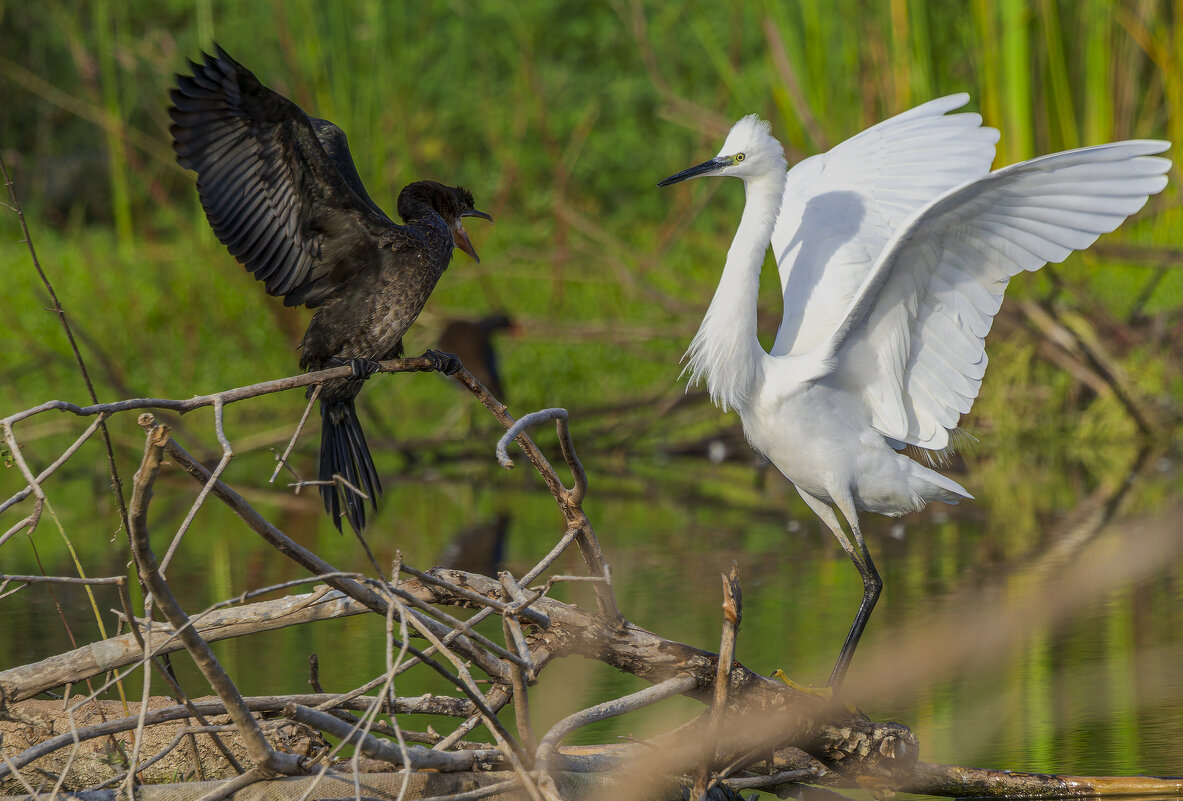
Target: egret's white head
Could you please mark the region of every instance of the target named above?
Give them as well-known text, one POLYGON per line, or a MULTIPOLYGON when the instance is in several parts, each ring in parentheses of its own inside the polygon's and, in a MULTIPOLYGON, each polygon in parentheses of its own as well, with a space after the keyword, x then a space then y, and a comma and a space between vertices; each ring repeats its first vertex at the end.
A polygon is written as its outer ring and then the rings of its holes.
POLYGON ((782 145, 770 134, 770 123, 752 114, 740 119, 731 129, 723 146, 716 157, 661 181, 657 186, 666 186, 699 176, 733 176, 748 180, 777 172, 783 173, 787 166, 782 145))

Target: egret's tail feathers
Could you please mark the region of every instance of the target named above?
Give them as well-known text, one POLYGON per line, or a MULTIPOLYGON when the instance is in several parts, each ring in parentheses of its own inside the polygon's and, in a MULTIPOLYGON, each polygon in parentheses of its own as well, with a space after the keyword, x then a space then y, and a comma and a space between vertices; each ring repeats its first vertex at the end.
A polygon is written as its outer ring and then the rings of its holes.
POLYGON ((344 514, 354 531, 360 533, 366 522, 365 499, 361 493, 368 497, 375 511, 381 491, 380 481, 357 416, 353 398, 345 399, 328 399, 321 402, 322 426, 319 477, 325 483, 320 488, 325 507, 340 532, 342 525, 342 498, 344 501, 344 514), (336 480, 338 476, 345 481, 344 485, 336 480))
POLYGON ((957 504, 962 500, 973 500, 973 496, 957 483, 941 474, 915 463, 916 467, 915 475, 925 483, 918 489, 925 502, 939 501, 950 504, 957 504))

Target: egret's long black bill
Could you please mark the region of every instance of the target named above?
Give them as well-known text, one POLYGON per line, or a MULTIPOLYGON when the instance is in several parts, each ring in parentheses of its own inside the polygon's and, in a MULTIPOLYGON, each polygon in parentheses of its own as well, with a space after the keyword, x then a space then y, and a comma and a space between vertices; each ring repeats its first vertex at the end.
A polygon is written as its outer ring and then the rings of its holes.
POLYGON ((721 157, 717 157, 678 173, 665 179, 657 184, 658 187, 663 187, 678 183, 696 177, 713 172, 731 164, 731 160, 721 157))

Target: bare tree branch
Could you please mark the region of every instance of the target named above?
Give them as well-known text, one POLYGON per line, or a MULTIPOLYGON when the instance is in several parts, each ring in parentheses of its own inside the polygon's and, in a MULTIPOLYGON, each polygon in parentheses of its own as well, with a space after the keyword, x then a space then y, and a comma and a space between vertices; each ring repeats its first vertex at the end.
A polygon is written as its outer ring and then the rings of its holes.
POLYGON ((931 795, 953 796, 1051 798, 1062 797, 1120 797, 1124 796, 1165 797, 1177 796, 1183 792, 1183 778, 1166 778, 1141 776, 1127 777, 1087 777, 1053 774, 1036 774, 925 763, 918 763, 912 775, 899 784, 899 789, 904 792, 931 795))
POLYGON ((721 723, 726 710, 730 678, 734 660, 737 635, 742 615, 742 600, 738 577, 738 564, 733 563, 730 575, 721 576, 723 587, 723 620, 720 649, 717 665, 713 700, 709 710, 707 726, 708 732, 700 767, 696 775, 693 793, 695 797, 702 798, 711 787, 710 774, 718 759, 718 746, 721 734, 721 723))
POLYGON ((504 757, 498 749, 468 750, 453 752, 442 752, 419 746, 408 746, 405 750, 391 746, 388 742, 356 731, 347 723, 329 714, 295 703, 290 703, 282 709, 285 717, 317 728, 360 748, 365 755, 398 766, 406 765, 416 770, 437 770, 447 772, 479 770, 491 770, 504 764, 504 757))
POLYGON ((603 583, 594 585, 599 612, 611 621, 622 620, 611 585, 611 575, 590 521, 580 506, 587 489, 586 473, 575 452, 567 422, 568 415, 565 409, 553 408, 527 415, 520 421, 513 421, 502 411, 498 418, 508 431, 500 440, 496 449, 499 462, 507 468, 513 466, 507 455, 507 446, 510 439, 516 440, 545 481, 566 519, 568 527, 579 529, 578 544, 590 574, 605 579, 603 583), (575 480, 575 486, 568 491, 547 460, 524 432, 527 426, 550 419, 555 419, 563 455, 575 480))

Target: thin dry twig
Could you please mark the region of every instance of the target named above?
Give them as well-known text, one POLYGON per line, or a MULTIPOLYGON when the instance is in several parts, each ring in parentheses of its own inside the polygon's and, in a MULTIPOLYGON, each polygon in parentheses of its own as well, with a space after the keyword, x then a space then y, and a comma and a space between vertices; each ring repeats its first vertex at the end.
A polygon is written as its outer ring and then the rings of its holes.
MULTIPOLYGON (((0 419, 0 423, 14 424, 49 411, 63 411, 82 417, 136 410, 164 410, 185 413, 202 408, 215 406, 216 401, 226 405, 269 394, 305 387, 335 379, 348 378, 353 375, 352 367, 342 366, 258 383, 207 395, 196 396, 185 400, 154 398, 127 399, 110 403, 92 403, 89 407, 58 400, 48 401, 0 419)), ((420 357, 381 361, 377 373, 427 372, 435 370, 435 364, 429 359, 420 357)))
MULTIPOLYGON (((160 571, 164 574, 183 537, 189 528, 198 511, 204 503, 210 492, 214 483, 218 481, 234 455, 233 450, 224 430, 224 405, 219 397, 214 400, 214 411, 215 433, 222 447, 222 456, 206 483, 202 488, 176 532, 160 565, 160 571)), ((140 426, 151 425, 151 415, 141 415, 140 426)))
POLYGON ((590 707, 568 716, 554 724, 540 742, 536 754, 536 759, 543 773, 550 774, 555 768, 553 761, 559 745, 563 738, 582 726, 649 706, 672 696, 684 693, 696 687, 698 682, 692 675, 682 674, 670 678, 637 692, 590 707))
POLYGON ((723 588, 723 619, 721 639, 712 705, 707 713, 707 737, 705 741, 703 757, 695 779, 693 794, 697 798, 703 798, 713 784, 710 774, 719 757, 719 748, 723 718, 726 709, 738 631, 742 615, 742 600, 738 576, 738 564, 733 562, 730 574, 721 576, 723 588))
MULTIPOLYGON (((309 395, 305 409, 282 455, 276 455, 277 465, 269 479, 268 484, 274 482, 282 468, 287 467, 291 470, 287 460, 291 453, 309 417, 314 404, 318 398, 323 385, 318 383, 309 395)), ((293 475, 297 478, 298 485, 303 483, 296 472, 292 470, 293 475)))
MULTIPOLYGON (((94 433, 105 420, 107 416, 100 414, 82 434, 52 463, 36 476, 36 485, 29 485, 0 504, 0 514, 14 504, 23 500, 33 493, 33 486, 38 486, 43 483, 74 455, 77 451, 94 433)), ((0 546, 5 541, 0 537, 0 546)))
POLYGON ((189 624, 189 619, 172 594, 162 574, 150 545, 146 522, 147 509, 166 443, 169 439, 169 428, 162 426, 151 430, 146 438, 144 458, 135 478, 129 513, 129 531, 133 554, 141 580, 151 593, 153 601, 164 613, 178 633, 199 668, 226 705, 228 713, 238 728, 253 762, 267 774, 280 773, 290 775, 304 772, 303 760, 294 755, 278 752, 269 745, 234 684, 222 668, 208 645, 189 624))
MULTIPOLYGON (((10 762, 15 770, 72 744, 133 730, 138 726, 139 714, 87 726, 79 726, 66 733, 47 739, 13 757, 10 762)), ((346 700, 335 694, 307 694, 305 695, 249 697, 242 699, 247 708, 256 713, 281 712, 287 704, 292 703, 312 708, 327 705, 333 707, 364 711, 383 699, 379 696, 367 696, 346 700)), ((408 714, 448 715, 455 717, 466 717, 471 711, 472 703, 447 696, 424 695, 397 698, 391 711, 408 714)), ((191 702, 191 706, 179 705, 149 710, 144 716, 144 725, 149 726, 201 715, 206 717, 227 714, 226 705, 219 700, 199 699, 191 702)), ((0 778, 8 774, 4 768, 0 768, 0 778)))
MULTIPOLYGON (((52 285, 40 264, 22 207, 16 195, 15 184, 10 177, 5 162, 0 157, 0 172, 9 191, 12 208, 19 220, 32 263, 50 297, 53 311, 59 319, 72 351, 75 361, 93 405, 98 403, 97 395, 65 312, 52 285)), ((104 419, 100 416, 99 427, 106 452, 108 469, 121 517, 123 528, 127 531, 128 521, 128 513, 122 490, 122 484, 117 468, 110 437, 104 419)))
MULTIPOLYGON (((468 589, 460 584, 447 581, 431 573, 424 572, 405 564, 400 564, 400 570, 405 573, 414 577, 425 583, 443 588, 475 603, 489 607, 497 612, 504 613, 510 610, 510 606, 497 599, 488 597, 468 589)), ((545 616, 529 609, 515 610, 522 616, 539 625, 544 625, 548 622, 545 616)))
POLYGON ((508 442, 516 440, 546 482, 565 517, 569 528, 579 528, 578 542, 581 553, 591 575, 605 579, 594 586, 599 612, 610 620, 618 622, 622 620, 611 584, 611 574, 591 524, 581 506, 587 490, 586 473, 575 451, 569 428, 567 410, 559 408, 552 408, 526 415, 519 421, 514 421, 503 414, 504 419, 499 418, 508 431, 499 441, 496 451, 498 460, 505 468, 513 467, 507 452, 508 442), (566 489, 552 467, 525 432, 526 427, 551 419, 555 420, 562 453, 575 481, 572 489, 566 489))
POLYGON ((415 745, 397 746, 357 730, 348 723, 332 715, 291 702, 282 710, 285 718, 314 727, 359 748, 366 756, 383 761, 395 766, 409 766, 415 770, 434 770, 448 772, 496 769, 504 763, 504 757, 498 749, 470 750, 443 752, 415 745))
POLYGON ((562 408, 550 408, 527 414, 515 421, 497 443, 496 456, 499 464, 508 470, 514 466, 508 455, 507 448, 509 444, 527 429, 548 420, 555 420, 562 453, 570 468, 575 482, 571 489, 562 486, 562 493, 566 501, 575 506, 580 505, 587 492, 587 477, 582 465, 576 456, 569 428, 568 411, 562 408))
MULTIPOLYGON (((292 540, 263 518, 235 492, 219 480, 209 482, 210 473, 170 438, 165 438, 163 447, 177 463, 204 486, 208 484, 215 495, 230 505, 255 531, 280 552, 315 574, 324 576, 326 583, 355 599, 376 613, 386 616, 389 601, 363 584, 341 577, 341 572, 312 552, 292 540)), ((475 694, 455 675, 438 662, 416 648, 408 646, 409 652, 442 676, 451 684, 459 687, 482 713, 489 712, 479 694, 475 694)))

